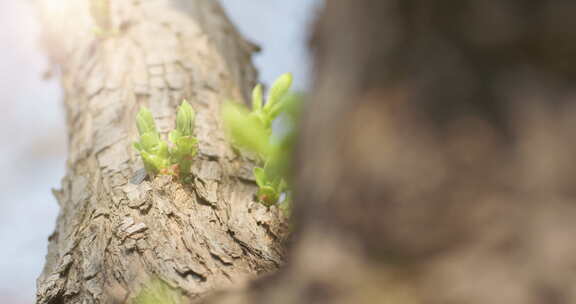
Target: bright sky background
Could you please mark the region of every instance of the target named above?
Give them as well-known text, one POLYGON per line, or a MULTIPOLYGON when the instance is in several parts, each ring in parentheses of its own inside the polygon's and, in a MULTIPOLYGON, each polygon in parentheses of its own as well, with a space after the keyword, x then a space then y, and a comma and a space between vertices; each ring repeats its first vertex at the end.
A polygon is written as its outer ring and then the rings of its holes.
MULTIPOLYGON (((39 47, 37 41, 40 27, 27 0, 0 0, 0 111, 2 115, 0 121, 0 169, 0 270, 0 303, 5 304, 33 303, 35 296, 35 281, 43 266, 48 237, 53 230, 58 210, 57 204, 51 193, 51 188, 58 188, 65 169, 66 147, 64 116, 61 100, 61 92, 57 80, 44 81, 41 76, 46 68, 46 60, 39 47)), ((307 28, 320 0, 221 0, 230 16, 244 35, 264 48, 263 52, 254 59, 263 82, 269 83, 284 72, 293 72, 295 77, 295 88, 302 89, 307 87, 309 79, 306 45, 308 37, 307 28)))

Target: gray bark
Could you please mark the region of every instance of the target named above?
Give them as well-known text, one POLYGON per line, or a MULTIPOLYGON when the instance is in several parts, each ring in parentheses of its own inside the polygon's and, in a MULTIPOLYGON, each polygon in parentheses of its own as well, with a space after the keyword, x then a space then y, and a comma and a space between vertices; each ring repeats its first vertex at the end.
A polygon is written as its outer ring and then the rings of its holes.
POLYGON ((61 76, 69 136, 67 171, 60 190, 54 191, 61 209, 54 232, 50 238, 45 267, 38 280, 37 303, 110 303, 129 299, 152 280, 159 279, 182 291, 189 299, 196 299, 215 289, 241 285, 255 276, 276 269, 283 261, 282 241, 286 234, 285 219, 276 208, 267 209, 252 199, 257 187, 251 179, 252 163, 234 152, 225 139, 220 118, 220 104, 227 99, 243 100, 255 82, 256 74, 250 60, 256 47, 239 36, 216 1, 119 1, 111 0, 55 1, 37 1, 44 26, 44 45, 61 76), (166 176, 136 184, 129 182, 134 173, 143 166, 131 143, 138 137, 134 119, 140 106, 149 106, 163 134, 174 127, 175 109, 182 99, 187 99, 197 112, 196 135, 199 140, 199 152, 193 164, 194 182, 184 185, 166 176))
MULTIPOLYGON (((205 300, 209 303, 409 303, 509 303, 576 303, 573 266, 576 255, 574 190, 576 145, 571 141, 575 128, 574 93, 576 6, 568 1, 506 1, 460 0, 434 2, 423 0, 331 0, 316 23, 313 40, 316 77, 313 92, 303 112, 295 163, 295 236, 286 267, 274 275, 261 278, 240 291, 218 293, 205 300)), ((188 50, 205 50, 209 46, 191 42, 185 54, 192 64, 179 67, 191 73, 180 90, 188 91, 200 113, 199 134, 203 151, 195 168, 198 179, 192 187, 183 187, 164 178, 136 187, 126 183, 135 166, 127 137, 135 135, 133 124, 134 107, 121 108, 146 101, 168 126, 178 99, 158 93, 154 54, 173 51, 158 32, 174 33, 155 22, 154 37, 139 38, 155 52, 130 52, 129 65, 109 64, 133 42, 112 38, 78 48, 75 38, 58 58, 63 67, 71 141, 69 173, 58 196, 63 208, 39 288, 40 303, 106 300, 106 289, 133 292, 141 272, 156 275, 187 291, 192 298, 215 288, 242 281, 247 275, 275 269, 282 259, 280 240, 283 235, 278 214, 249 202, 255 186, 234 178, 245 163, 237 159, 221 138, 215 108, 224 93, 242 95, 239 88, 251 81, 250 73, 235 64, 248 55, 223 56, 222 37, 211 39, 210 52, 199 54, 188 50), (117 83, 143 83, 130 78, 147 74, 145 100, 137 87, 125 89, 117 83), (143 73, 112 73, 108 66, 137 68, 143 63, 143 73), (108 56, 91 56, 108 48, 115 51, 108 56)), ((232 30, 221 31, 219 18, 195 18, 207 33, 219 33, 244 46, 232 30)), ((142 24, 161 19, 168 23, 179 19, 155 8, 156 13, 143 19, 142 24)), ((173 92, 170 68, 163 62, 165 92, 173 92)), ((211 5, 197 0, 195 9, 211 5)), ((128 26, 128 34, 139 28, 138 24, 128 26)))

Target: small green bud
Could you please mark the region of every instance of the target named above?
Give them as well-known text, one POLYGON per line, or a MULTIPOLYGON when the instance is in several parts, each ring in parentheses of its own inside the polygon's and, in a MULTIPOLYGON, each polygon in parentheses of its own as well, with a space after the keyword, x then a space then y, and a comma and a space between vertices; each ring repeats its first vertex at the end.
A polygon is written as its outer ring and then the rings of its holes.
POLYGON ((156 148, 155 154, 162 158, 162 159, 169 160, 169 149, 168 144, 164 141, 160 141, 157 147, 156 148))
POLYGON ((140 144, 139 142, 140 149, 149 152, 149 153, 153 152, 155 148, 159 145, 161 141, 159 137, 158 133, 147 132, 149 133, 145 133, 140 136, 140 144))
POLYGON ((195 113, 193 109, 189 103, 184 99, 178 109, 176 123, 176 129, 180 132, 181 136, 191 136, 193 128, 195 117, 195 113))
POLYGON ((268 100, 264 108, 264 112, 270 112, 271 108, 277 103, 281 101, 284 96, 290 88, 292 83, 292 75, 289 73, 285 73, 278 78, 273 84, 269 92, 268 100))
POLYGON ((141 107, 141 108, 137 115, 136 120, 138 130, 140 135, 141 135, 148 133, 157 133, 156 126, 152 115, 150 111, 145 107, 141 107))
POLYGON ((268 114, 268 116, 270 120, 274 120, 284 109, 285 107, 285 103, 284 101, 285 99, 282 100, 277 102, 270 107, 268 114))
POLYGON ((178 130, 174 130, 170 132, 168 136, 169 140, 173 143, 177 143, 175 142, 182 136, 180 132, 178 130))
POLYGON ((253 170, 253 173, 255 177, 257 185, 260 187, 262 187, 266 185, 266 177, 264 169, 259 167, 255 167, 253 170))
POLYGON ((153 175, 157 174, 169 166, 169 160, 167 159, 154 154, 151 154, 145 151, 141 151, 141 155, 144 163, 145 168, 149 173, 153 175))
POLYGON ((300 100, 299 96, 289 92, 292 81, 292 76, 289 72, 282 75, 274 82, 269 91, 266 103, 263 106, 262 85, 257 85, 252 92, 252 112, 236 103, 228 102, 224 104, 222 114, 225 125, 234 145, 257 154, 263 167, 257 167, 253 169, 254 178, 259 189, 257 195, 259 201, 266 206, 277 204, 282 193, 289 189, 286 179, 289 168, 289 160, 293 137, 293 133, 288 134, 279 142, 271 141, 272 131, 272 123, 280 113, 290 111, 288 119, 295 122, 296 110, 296 102, 300 100))
POLYGON ((263 159, 268 155, 270 148, 269 139, 269 135, 263 123, 255 116, 249 114, 248 110, 235 103, 228 102, 223 105, 223 115, 224 121, 234 142, 241 147, 256 153, 263 159))
POLYGON ((188 157, 191 158, 196 154, 196 150, 197 140, 193 137, 187 136, 182 137, 178 137, 174 143, 174 147, 172 150, 172 154, 175 162, 180 162, 184 158, 188 157))
POLYGON ((178 130, 173 130, 169 135, 170 140, 175 144, 171 151, 172 163, 178 165, 178 173, 180 177, 185 179, 190 173, 190 170, 193 156, 197 153, 197 139, 191 136, 182 136, 178 130))
POLYGON ((148 153, 148 152, 141 150, 140 153, 141 156, 143 161, 146 172, 148 172, 148 174, 152 176, 157 174, 159 170, 155 167, 151 159, 151 154, 148 153))
POLYGON ((262 108, 263 100, 263 94, 262 87, 259 83, 258 85, 256 85, 252 92, 252 103, 253 111, 257 111, 261 109, 262 108))
POLYGON ((157 132, 152 115, 148 109, 142 107, 138 114, 136 119, 137 125, 140 135, 139 141, 134 143, 134 147, 139 151, 144 163, 146 171, 152 176, 159 174, 177 174, 181 177, 187 177, 190 172, 192 158, 196 153, 197 140, 192 136, 195 114, 192 108, 188 102, 183 101, 178 110, 176 122, 177 128, 169 133, 169 139, 174 143, 174 147, 169 147, 167 142, 161 139, 160 134, 157 132))
POLYGON ((272 187, 268 186, 264 186, 259 188, 258 194, 258 198, 264 205, 269 207, 273 205, 277 202, 279 198, 279 193, 272 187))
POLYGON ((175 304, 186 303, 185 296, 177 289, 172 287, 165 282, 159 279, 154 279, 147 283, 143 287, 130 303, 137 304, 175 304))

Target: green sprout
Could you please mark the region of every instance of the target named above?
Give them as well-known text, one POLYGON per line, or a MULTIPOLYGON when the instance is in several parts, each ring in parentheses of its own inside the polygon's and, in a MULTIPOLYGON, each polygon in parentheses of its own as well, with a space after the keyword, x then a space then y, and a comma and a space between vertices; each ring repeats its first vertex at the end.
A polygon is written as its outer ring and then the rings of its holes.
POLYGON ((145 168, 148 173, 153 176, 166 169, 169 165, 169 151, 167 143, 161 140, 151 113, 147 108, 142 107, 136 117, 137 126, 140 136, 140 140, 134 143, 134 147, 139 151, 144 163, 145 168))
POLYGON ((252 91, 252 112, 238 103, 232 102, 224 103, 223 114, 224 121, 233 143, 237 147, 256 154, 262 166, 254 168, 253 174, 259 189, 257 195, 260 202, 266 206, 270 206, 278 202, 282 193, 289 189, 286 181, 289 153, 293 139, 291 134, 276 142, 272 142, 272 123, 280 114, 290 107, 296 96, 289 93, 292 80, 291 74, 287 73, 279 77, 273 84, 269 91, 266 103, 264 103, 262 85, 257 85, 252 91))
POLYGON ((193 158, 197 152, 197 140, 192 133, 194 127, 195 113, 191 106, 185 101, 183 101, 178 110, 176 124, 177 128, 169 133, 169 139, 174 145, 170 151, 171 157, 171 163, 179 165, 176 167, 181 178, 188 178, 193 158))
POLYGON ((192 133, 195 119, 195 115, 194 111, 188 102, 184 100, 178 110, 176 122, 176 130, 169 132, 169 138, 172 143, 171 148, 166 141, 162 140, 156 128, 154 120, 150 111, 146 108, 142 107, 137 115, 136 122, 140 137, 139 141, 134 143, 135 150, 138 150, 143 160, 145 169, 150 176, 154 176, 160 174, 173 174, 185 180, 189 177, 192 159, 197 152, 197 141, 192 133))
POLYGON ((166 283, 159 279, 155 279, 148 283, 135 297, 131 303, 138 304, 179 304, 184 303, 184 297, 181 291, 171 287, 166 283))

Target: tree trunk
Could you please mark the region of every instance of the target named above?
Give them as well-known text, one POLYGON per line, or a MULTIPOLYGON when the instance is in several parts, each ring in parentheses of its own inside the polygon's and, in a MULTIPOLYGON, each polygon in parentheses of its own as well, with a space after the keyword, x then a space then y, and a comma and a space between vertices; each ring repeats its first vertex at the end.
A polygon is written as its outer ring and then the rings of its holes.
MULTIPOLYGON (((433 303, 575 303, 573 266, 576 255, 574 190, 576 145, 569 140, 576 128, 573 103, 576 62, 573 55, 576 48, 576 6, 568 1, 510 1, 454 0, 436 2, 421 0, 330 0, 317 22, 313 40, 316 74, 314 91, 303 113, 295 165, 295 235, 287 267, 273 276, 265 277, 239 292, 218 294, 206 301, 210 303, 433 303)), ((250 202, 253 185, 236 176, 243 165, 222 141, 215 109, 225 94, 243 95, 238 88, 250 85, 250 72, 229 68, 248 56, 223 56, 223 43, 244 45, 232 31, 224 31, 214 18, 194 18, 204 22, 165 27, 164 22, 185 22, 156 8, 151 16, 132 9, 140 22, 118 22, 122 35, 78 47, 76 38, 57 60, 63 67, 71 141, 69 172, 58 195, 63 211, 50 245, 48 261, 39 286, 39 302, 75 302, 107 299, 107 290, 136 291, 135 278, 157 276, 187 291, 190 297, 258 272, 274 269, 280 262, 282 231, 278 215, 250 202), (202 152, 196 164, 197 181, 189 188, 162 178, 136 187, 127 181, 135 166, 127 137, 135 134, 132 120, 135 109, 125 105, 148 102, 167 127, 179 98, 189 96, 200 113, 198 128, 202 152), (157 89, 156 71, 147 57, 173 51, 160 33, 174 34, 175 29, 201 28, 209 34, 219 33, 232 40, 211 38, 208 45, 197 44, 198 34, 179 41, 190 58, 177 67, 185 80, 174 98, 168 64, 162 61, 166 90, 157 89), (153 23, 154 37, 122 39, 153 23), (117 58, 127 59, 130 65, 115 65, 117 58), (144 98, 140 92, 139 82, 147 84, 144 98), (145 73, 128 73, 139 66, 145 73), (131 80, 146 74, 145 81, 131 80), (130 46, 142 52, 128 52, 130 46)), ((198 1, 191 11, 213 5, 198 1)))
POLYGON ((576 210, 573 181, 576 176, 574 135, 576 115, 573 99, 575 93, 576 5, 568 1, 518 1, 330 0, 317 26, 313 44, 317 75, 310 106, 305 109, 297 162, 296 186, 298 207, 305 206, 304 241, 299 245, 300 269, 329 248, 337 254, 322 254, 323 265, 311 274, 299 273, 298 278, 310 277, 310 283, 301 283, 312 291, 295 303, 553 303, 576 303, 573 265, 576 261, 576 210))
POLYGON ((234 152, 224 138, 220 116, 220 104, 227 99, 243 100, 257 77, 249 57, 257 48, 239 36, 216 1, 145 1, 83 0, 57 1, 48 0, 38 2, 44 27, 44 43, 52 61, 60 71, 69 133, 69 156, 61 190, 54 191, 61 208, 55 231, 50 238, 46 263, 38 282, 37 303, 111 303, 131 298, 145 285, 157 279, 182 290, 188 298, 195 299, 213 289, 242 284, 252 277, 276 269, 282 262, 282 241, 285 237, 285 220, 276 208, 267 209, 253 199, 256 188, 251 176, 252 163, 234 152), (187 99, 197 112, 195 133, 199 141, 199 152, 193 164, 194 182, 184 185, 165 176, 136 184, 129 181, 143 165, 131 143, 137 138, 135 115, 141 105, 150 108, 163 135, 174 127, 175 111, 182 99, 187 99))

